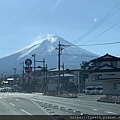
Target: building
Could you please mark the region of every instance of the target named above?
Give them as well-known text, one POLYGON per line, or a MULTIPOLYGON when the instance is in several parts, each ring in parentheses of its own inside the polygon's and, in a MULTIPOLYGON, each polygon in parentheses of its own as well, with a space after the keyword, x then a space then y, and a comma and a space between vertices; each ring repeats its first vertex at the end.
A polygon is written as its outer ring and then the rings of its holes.
POLYGON ((58 93, 56 93, 59 88, 59 91, 61 94, 67 92, 72 92, 70 91, 75 92, 74 79, 74 75, 66 73, 63 75, 62 73, 60 76, 60 80, 58 85, 58 75, 52 76, 49 77, 47 87, 49 92, 56 94, 58 93))
MULTIPOLYGON (((82 92, 82 91, 85 87, 85 81, 83 72, 86 72, 78 68, 70 68, 68 69, 60 69, 60 79, 59 84, 60 82, 59 86, 60 84, 59 90, 60 88, 61 93, 66 92, 82 92)), ((35 73, 35 84, 36 88, 35 88, 37 92, 42 92, 44 93, 48 92, 52 94, 53 93, 57 92, 58 88, 58 69, 54 68, 56 69, 44 70, 36 70, 35 73)), ((24 84, 28 86, 27 83, 27 81, 34 81, 34 72, 31 72, 31 74, 29 74, 30 80, 27 76, 27 74, 25 74, 24 79, 23 81, 23 76, 21 76, 20 81, 21 79, 21 84, 22 84, 24 80, 24 84)), ((27 88, 26 86, 25 88, 27 88)))
POLYGON ((63 69, 65 70, 61 69, 60 72, 60 80, 58 83, 58 69, 56 69, 48 71, 47 76, 48 74, 47 79, 48 83, 47 84, 47 91, 51 93, 52 95, 52 93, 56 94, 58 93, 56 93, 59 88, 60 93, 67 93, 65 92, 69 93, 67 92, 73 93, 80 92, 84 89, 85 83, 84 78, 82 73, 83 71, 79 69, 75 69, 71 68, 72 69, 63 69), (59 86, 58 88, 58 84, 59 82, 59 86))
POLYGON ((103 85, 103 93, 107 95, 120 95, 120 58, 118 57, 113 56, 109 54, 105 54, 105 55, 98 58, 94 59, 90 61, 92 63, 93 67, 92 71, 91 69, 90 71, 88 80, 86 81, 86 85, 88 86, 90 85, 95 86, 99 86, 103 85))

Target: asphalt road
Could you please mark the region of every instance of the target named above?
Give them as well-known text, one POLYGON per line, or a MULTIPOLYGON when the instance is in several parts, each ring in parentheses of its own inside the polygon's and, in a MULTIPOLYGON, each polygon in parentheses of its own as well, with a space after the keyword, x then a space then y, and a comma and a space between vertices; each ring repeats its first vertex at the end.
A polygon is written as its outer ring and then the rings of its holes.
POLYGON ((94 115, 120 115, 120 104, 116 104, 99 102, 95 101, 101 96, 95 95, 82 95, 78 98, 65 98, 49 96, 45 96, 39 93, 28 94, 26 93, 0 93, 0 115, 30 115, 28 116, 37 115, 77 115, 83 113, 83 114, 94 115))

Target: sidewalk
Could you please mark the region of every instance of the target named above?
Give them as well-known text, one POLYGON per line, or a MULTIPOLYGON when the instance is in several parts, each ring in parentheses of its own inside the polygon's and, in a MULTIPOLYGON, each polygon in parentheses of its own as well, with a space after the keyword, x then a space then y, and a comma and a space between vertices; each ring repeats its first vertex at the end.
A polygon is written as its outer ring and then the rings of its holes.
POLYGON ((120 96, 119 96, 105 95, 107 96, 103 97, 102 97, 98 100, 96 101, 100 102, 104 102, 111 103, 120 104, 120 96))

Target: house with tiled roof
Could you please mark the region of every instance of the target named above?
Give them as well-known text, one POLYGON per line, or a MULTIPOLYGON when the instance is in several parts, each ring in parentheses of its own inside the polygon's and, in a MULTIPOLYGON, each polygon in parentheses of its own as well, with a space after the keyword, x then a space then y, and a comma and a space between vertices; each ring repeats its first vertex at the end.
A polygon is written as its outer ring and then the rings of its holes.
POLYGON ((107 53, 108 54, 106 54, 102 56, 97 58, 90 61, 92 63, 93 67, 94 68, 90 70, 89 77, 86 83, 88 85, 94 85, 96 86, 103 85, 103 93, 106 94, 116 95, 120 95, 120 58, 115 56, 113 56, 107 53))

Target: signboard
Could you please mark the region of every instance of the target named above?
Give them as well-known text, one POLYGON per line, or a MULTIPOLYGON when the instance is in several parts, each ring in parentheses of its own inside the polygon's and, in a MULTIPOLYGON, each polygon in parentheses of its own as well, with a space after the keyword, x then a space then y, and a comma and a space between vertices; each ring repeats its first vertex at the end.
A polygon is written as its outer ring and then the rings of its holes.
POLYGON ((30 66, 32 64, 32 60, 30 59, 26 59, 25 62, 26 66, 30 66))
POLYGON ((25 72, 28 73, 32 72, 32 67, 28 66, 26 67, 25 68, 25 72))

